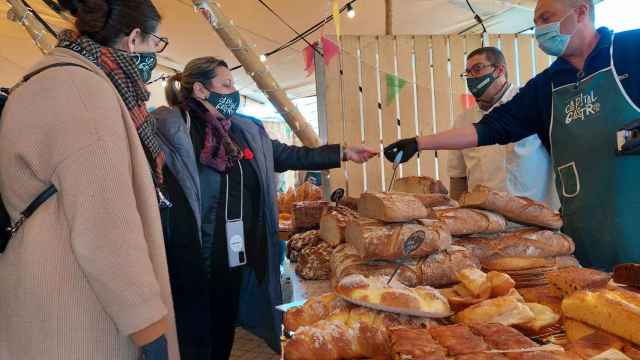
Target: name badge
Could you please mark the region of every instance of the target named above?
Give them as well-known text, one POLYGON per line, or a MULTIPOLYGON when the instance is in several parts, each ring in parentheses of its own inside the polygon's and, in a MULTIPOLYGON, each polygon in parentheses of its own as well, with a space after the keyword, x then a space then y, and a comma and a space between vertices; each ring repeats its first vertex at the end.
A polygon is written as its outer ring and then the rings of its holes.
POLYGON ((226 222, 226 236, 228 256, 229 266, 231 268, 241 266, 246 264, 245 240, 243 220, 239 219, 226 222))

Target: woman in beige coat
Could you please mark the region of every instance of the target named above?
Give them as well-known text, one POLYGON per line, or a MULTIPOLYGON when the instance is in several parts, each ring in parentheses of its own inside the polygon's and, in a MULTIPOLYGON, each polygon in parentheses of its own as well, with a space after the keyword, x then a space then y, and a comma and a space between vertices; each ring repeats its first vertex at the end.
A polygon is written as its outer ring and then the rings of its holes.
POLYGON ((164 50, 168 41, 157 34, 160 17, 150 0, 64 0, 59 3, 77 16, 76 32, 62 32, 58 47, 43 58, 32 70, 37 70, 51 64, 68 63, 64 66, 49 68, 14 88, 4 109, 0 123, 0 193, 13 220, 37 194, 53 183, 58 193, 44 203, 11 240, 0 258, 0 359, 7 360, 102 360, 168 359, 179 359, 162 231, 151 169, 160 169, 164 158, 149 130, 155 126, 143 103, 149 99, 143 82, 155 65, 155 53, 164 50))

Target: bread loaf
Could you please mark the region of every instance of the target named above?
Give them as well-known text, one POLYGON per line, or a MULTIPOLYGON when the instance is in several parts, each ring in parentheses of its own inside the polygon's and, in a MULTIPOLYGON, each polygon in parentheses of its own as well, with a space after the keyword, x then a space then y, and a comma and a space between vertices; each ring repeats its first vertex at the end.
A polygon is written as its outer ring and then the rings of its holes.
POLYGON ((295 232, 296 231, 308 230, 319 227, 321 217, 324 211, 330 204, 326 201, 305 201, 294 203, 292 207, 292 226, 295 232))
POLYGON ((512 327, 507 326, 497 323, 484 323, 482 324, 474 324, 470 325, 471 330, 477 335, 483 338, 488 345, 493 349, 498 350, 511 350, 535 348, 537 344, 512 327))
POLYGON ((437 194, 448 194, 447 188, 443 185, 441 181, 425 176, 410 176, 397 179, 393 185, 392 191, 396 192, 400 192, 422 194, 428 194, 432 193, 437 194))
POLYGON ((343 300, 333 292, 310 298, 301 306, 290 309, 284 314, 283 323, 286 333, 296 331, 299 327, 312 325, 322 320, 329 318, 329 316, 337 312, 349 312, 354 306, 343 300))
MULTIPOLYGON (((567 350, 578 355, 584 359, 590 359, 601 354, 611 349, 621 350, 624 346, 624 342, 615 337, 600 331, 597 331, 572 342, 566 346, 567 350)), ((603 358, 609 360, 615 360, 612 358, 603 358)))
POLYGON ((526 270, 540 268, 555 268, 560 269, 568 267, 580 267, 579 262, 572 256, 561 256, 557 257, 550 257, 546 258, 532 257, 497 257, 485 259, 482 263, 482 267, 489 270, 503 271, 526 270))
POLYGON ((484 262, 489 259, 504 257, 535 257, 539 258, 571 255, 575 249, 575 245, 571 239, 564 234, 547 230, 531 229, 523 229, 491 236, 483 236, 462 238, 455 241, 456 245, 462 246, 470 250, 474 256, 484 262))
POLYGON ((457 236, 484 233, 496 233, 506 230, 506 221, 503 216, 487 211, 474 209, 460 208, 443 209, 435 210, 436 218, 446 223, 452 235, 457 236))
POLYGON ((410 194, 419 200, 426 208, 433 208, 437 207, 450 206, 453 204, 453 200, 450 199, 448 195, 442 194, 410 194))
POLYGON ((360 275, 351 275, 342 279, 336 288, 336 293, 348 301, 363 306, 394 313, 425 317, 438 318, 450 316, 451 312, 447 300, 435 289, 428 287, 409 288, 394 280, 391 284, 387 284, 387 278, 379 277, 366 278, 360 275))
POLYGON ((580 321, 628 340, 636 344, 640 344, 640 295, 635 293, 623 290, 598 290, 596 291, 584 290, 573 293, 571 296, 565 298, 562 303, 562 310, 565 316, 580 321))
POLYGON ((424 257, 449 246, 451 242, 451 236, 444 223, 431 220, 423 220, 406 223, 385 223, 375 220, 363 218, 356 218, 347 224, 345 232, 346 241, 356 249, 363 259, 382 259, 393 260, 405 257, 424 257))
POLYGON ((429 329, 393 328, 389 330, 390 336, 390 347, 392 359, 397 360, 410 359, 447 360, 446 354, 448 352, 430 336, 429 329))
POLYGON ((333 249, 330 245, 324 242, 322 242, 317 245, 304 248, 300 253, 298 261, 295 268, 297 274, 304 279, 309 280, 328 280, 331 272, 330 262, 333 249))
POLYGON ((344 197, 344 198, 338 201, 338 205, 346 207, 352 210, 356 211, 358 210, 357 205, 359 198, 353 197, 344 197))
POLYGON ((610 280, 610 275, 606 273, 597 270, 585 268, 567 268, 551 272, 545 275, 550 284, 554 286, 561 291, 566 297, 576 291, 591 289, 606 288, 608 283, 610 280))
POLYGON ((482 337, 474 334, 466 325, 460 324, 436 327, 429 329, 430 335, 439 343, 447 349, 447 354, 451 356, 483 352, 490 349, 482 337))
POLYGON ((468 324, 499 323, 507 326, 512 325, 525 323, 534 320, 535 316, 531 310, 522 302, 514 296, 506 296, 486 300, 478 304, 469 307, 456 315, 457 320, 463 323, 468 324))
POLYGON ((424 206, 420 200, 410 194, 402 193, 363 193, 358 202, 358 211, 361 216, 386 222, 405 222, 420 219, 428 218, 430 214, 429 210, 424 206))
POLYGON ((320 236, 322 239, 333 247, 335 247, 344 242, 345 242, 345 238, 344 234, 347 223, 354 219, 358 216, 357 213, 349 208, 342 206, 333 206, 326 209, 320 220, 320 236))
POLYGON ((291 262, 297 262, 299 257, 300 252, 306 247, 315 246, 319 244, 322 240, 319 235, 319 230, 312 230, 306 232, 293 235, 287 242, 287 256, 291 262))
MULTIPOLYGON (((335 249, 331 258, 332 282, 334 286, 342 279, 347 276, 357 274, 367 277, 380 276, 391 276, 398 267, 398 263, 389 261, 377 260, 379 261, 370 261, 362 260, 357 250, 348 244, 342 244, 335 249)), ((418 282, 417 262, 414 258, 403 262, 403 264, 399 269, 394 278, 406 286, 413 287, 420 285, 425 285, 418 282)))
POLYGON ((533 225, 556 230, 560 229, 563 224, 560 214, 548 207, 544 204, 527 198, 514 196, 504 192, 499 192, 482 185, 477 185, 472 192, 462 194, 460 201, 461 207, 467 207, 484 209, 496 212, 502 214, 508 219, 519 223, 533 225))
POLYGON ((552 309, 555 313, 560 315, 562 314, 561 305, 563 297, 561 293, 557 290, 550 286, 541 286, 539 287, 535 287, 525 288, 519 289, 520 294, 527 303, 538 303, 546 306, 552 309))
POLYGON ((461 270, 468 268, 479 268, 479 261, 467 250, 460 247, 451 247, 447 249, 436 253, 419 261, 417 266, 418 274, 418 284, 425 285, 440 288, 457 282, 456 273, 461 270))
POLYGON ((640 288, 640 264, 621 264, 614 267, 613 280, 617 283, 631 286, 640 288))

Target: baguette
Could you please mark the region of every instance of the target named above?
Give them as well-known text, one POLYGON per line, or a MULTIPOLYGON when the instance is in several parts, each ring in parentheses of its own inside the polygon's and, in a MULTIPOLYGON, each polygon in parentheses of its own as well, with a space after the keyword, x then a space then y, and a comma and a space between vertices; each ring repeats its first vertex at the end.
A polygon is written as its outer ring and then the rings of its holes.
POLYGON ((622 290, 598 290, 596 291, 584 290, 573 293, 571 296, 565 298, 562 303, 562 310, 565 316, 583 322, 596 328, 601 329, 615 335, 619 336, 636 344, 640 344, 640 295, 635 293, 622 290))
POLYGON ((480 208, 500 213, 510 220, 524 224, 534 225, 556 230, 562 228, 563 222, 559 213, 548 207, 544 204, 527 198, 514 196, 507 193, 495 191, 483 185, 477 185, 472 191, 462 194, 460 201, 462 207, 480 208))
POLYGON ((545 230, 529 228, 500 234, 494 236, 474 237, 461 238, 453 242, 457 245, 462 246, 470 250, 472 254, 483 262, 496 258, 507 257, 532 257, 539 258, 571 255, 575 250, 575 245, 569 237, 561 233, 545 230))
POLYGON ((356 218, 347 224, 345 231, 345 240, 356 249, 363 259, 379 259, 394 260, 404 257, 423 257, 445 248, 451 244, 451 236, 445 224, 434 220, 423 220, 406 223, 386 224, 376 220, 361 218, 356 218))
POLYGON ((357 217, 357 213, 348 207, 340 206, 336 206, 327 208, 321 217, 320 224, 319 234, 322 239, 333 247, 337 246, 345 241, 345 236, 344 234, 347 223, 357 217))
POLYGON ((358 202, 358 211, 361 216, 387 222, 405 222, 420 219, 429 218, 430 212, 422 203, 418 198, 410 194, 402 193, 363 193, 358 202))
POLYGON ((484 233, 496 233, 506 230, 506 221, 503 216, 487 211, 474 209, 460 208, 443 209, 435 210, 436 218, 446 223, 452 235, 457 236, 484 233))

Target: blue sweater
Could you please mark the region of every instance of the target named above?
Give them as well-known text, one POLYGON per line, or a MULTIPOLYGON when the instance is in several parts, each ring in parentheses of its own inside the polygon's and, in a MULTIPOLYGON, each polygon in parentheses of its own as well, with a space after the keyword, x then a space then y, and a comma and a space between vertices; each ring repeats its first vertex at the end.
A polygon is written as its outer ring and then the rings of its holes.
MULTIPOLYGON (((550 147, 549 132, 552 110, 552 89, 569 84, 578 82, 579 71, 565 59, 559 57, 550 67, 529 81, 512 100, 496 108, 475 125, 478 136, 478 146, 498 144, 505 144, 516 142, 533 134, 537 134, 549 152, 550 147)), ((620 77, 626 77, 621 82, 628 95, 635 104, 640 106, 640 29, 616 34, 614 40, 614 65, 620 77)), ((609 66, 610 62, 610 48, 612 31, 606 28, 601 28, 597 30, 600 35, 600 40, 586 61, 582 77, 586 77, 609 66)))

